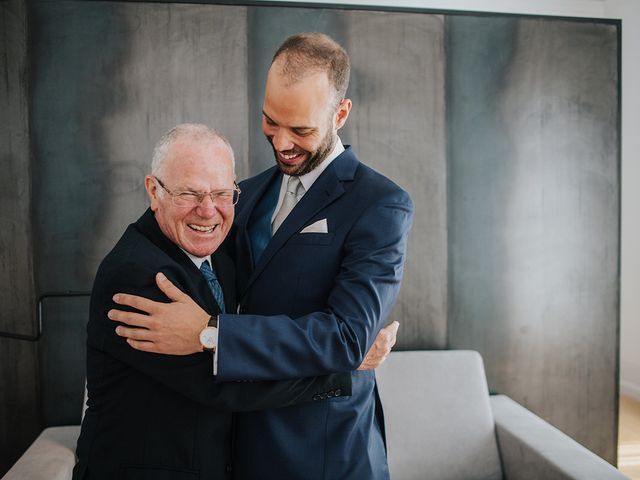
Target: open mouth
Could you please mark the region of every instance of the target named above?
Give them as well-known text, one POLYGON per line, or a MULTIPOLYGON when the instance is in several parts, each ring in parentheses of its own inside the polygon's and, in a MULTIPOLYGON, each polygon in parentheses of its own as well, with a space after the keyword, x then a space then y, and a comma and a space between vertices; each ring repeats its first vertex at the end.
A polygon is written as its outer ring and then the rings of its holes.
POLYGON ((193 230, 200 233, 211 233, 216 229, 218 225, 217 224, 213 225, 208 225, 188 224, 188 227, 193 230))
POLYGON ((303 152, 297 153, 298 152, 288 153, 278 152, 278 156, 281 162, 288 165, 292 165, 297 163, 303 159, 306 153, 307 152, 303 152))

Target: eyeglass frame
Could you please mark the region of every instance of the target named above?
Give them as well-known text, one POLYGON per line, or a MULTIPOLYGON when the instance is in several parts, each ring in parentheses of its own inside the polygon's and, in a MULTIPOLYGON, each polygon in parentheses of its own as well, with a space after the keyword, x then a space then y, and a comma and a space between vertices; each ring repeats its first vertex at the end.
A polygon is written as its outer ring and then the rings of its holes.
POLYGON ((195 207, 202 205, 205 197, 208 195, 214 205, 226 207, 234 206, 238 203, 241 190, 234 180, 234 189, 227 189, 215 190, 204 193, 186 190, 181 191, 175 190, 169 190, 157 176, 152 176, 164 190, 171 196, 172 202, 175 206, 182 208, 195 207), (195 196, 198 204, 192 205, 178 205, 176 202, 176 198, 183 194, 186 194, 195 196), (233 191, 232 204, 223 204, 221 205, 217 203, 218 196, 213 196, 215 193, 219 194, 223 192, 233 191))

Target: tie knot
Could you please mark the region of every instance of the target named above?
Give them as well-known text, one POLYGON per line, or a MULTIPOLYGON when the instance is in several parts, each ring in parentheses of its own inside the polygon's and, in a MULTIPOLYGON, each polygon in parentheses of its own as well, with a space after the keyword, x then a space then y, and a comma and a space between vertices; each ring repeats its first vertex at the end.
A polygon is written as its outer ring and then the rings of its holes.
POLYGON ((304 188, 298 176, 290 176, 287 183, 287 193, 292 195, 297 198, 302 192, 304 188))
POLYGON ((207 259, 201 265, 200 269, 205 278, 209 281, 213 280, 217 280, 217 278, 210 265, 207 259))

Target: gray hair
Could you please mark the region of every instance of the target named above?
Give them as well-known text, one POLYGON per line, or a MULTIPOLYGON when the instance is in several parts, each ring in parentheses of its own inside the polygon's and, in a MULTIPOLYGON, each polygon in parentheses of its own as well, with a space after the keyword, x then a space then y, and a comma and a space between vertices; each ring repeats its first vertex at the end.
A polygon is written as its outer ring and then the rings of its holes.
POLYGON ((195 124, 185 123, 174 127, 164 134, 156 144, 154 150, 151 166, 151 174, 155 176, 160 176, 169 150, 173 143, 180 138, 186 136, 196 140, 201 140, 220 141, 227 146, 230 153, 233 171, 235 168, 235 160, 233 150, 228 140, 222 135, 214 129, 202 124, 195 124))

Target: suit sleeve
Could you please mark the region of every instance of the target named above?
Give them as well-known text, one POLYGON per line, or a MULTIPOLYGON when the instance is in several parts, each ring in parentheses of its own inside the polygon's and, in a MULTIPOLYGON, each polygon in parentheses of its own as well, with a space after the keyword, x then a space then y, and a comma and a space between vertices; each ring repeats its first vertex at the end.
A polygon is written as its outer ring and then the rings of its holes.
MULTIPOLYGON (((103 376, 102 381, 108 376, 115 378, 120 375, 127 375, 131 369, 148 376, 190 399, 207 406, 230 411, 248 411, 280 407, 335 396, 351 395, 351 380, 348 374, 322 376, 315 378, 299 378, 283 381, 241 382, 218 383, 212 373, 212 355, 206 352, 183 356, 172 356, 138 351, 129 346, 124 339, 115 334, 116 323, 108 319, 106 314, 110 308, 123 308, 112 302, 112 296, 119 291, 143 296, 159 301, 169 301, 155 285, 155 271, 147 270, 133 263, 120 265, 115 270, 98 272, 92 295, 91 316, 88 327, 88 347, 104 353, 106 360, 100 372, 88 372, 88 377, 92 374, 103 376)), ((179 284, 179 280, 171 272, 165 271, 169 278, 179 284)))
POLYGON ((326 309, 296 318, 283 315, 264 316, 256 315, 220 315, 219 323, 218 379, 226 381, 249 378, 265 380, 319 375, 331 372, 345 372, 357 369, 390 313, 398 295, 406 252, 407 238, 413 218, 413 205, 407 193, 402 191, 392 200, 386 199, 368 207, 352 227, 345 240, 340 269, 329 296, 326 309), (277 345, 277 352, 267 349, 265 345, 277 345))

